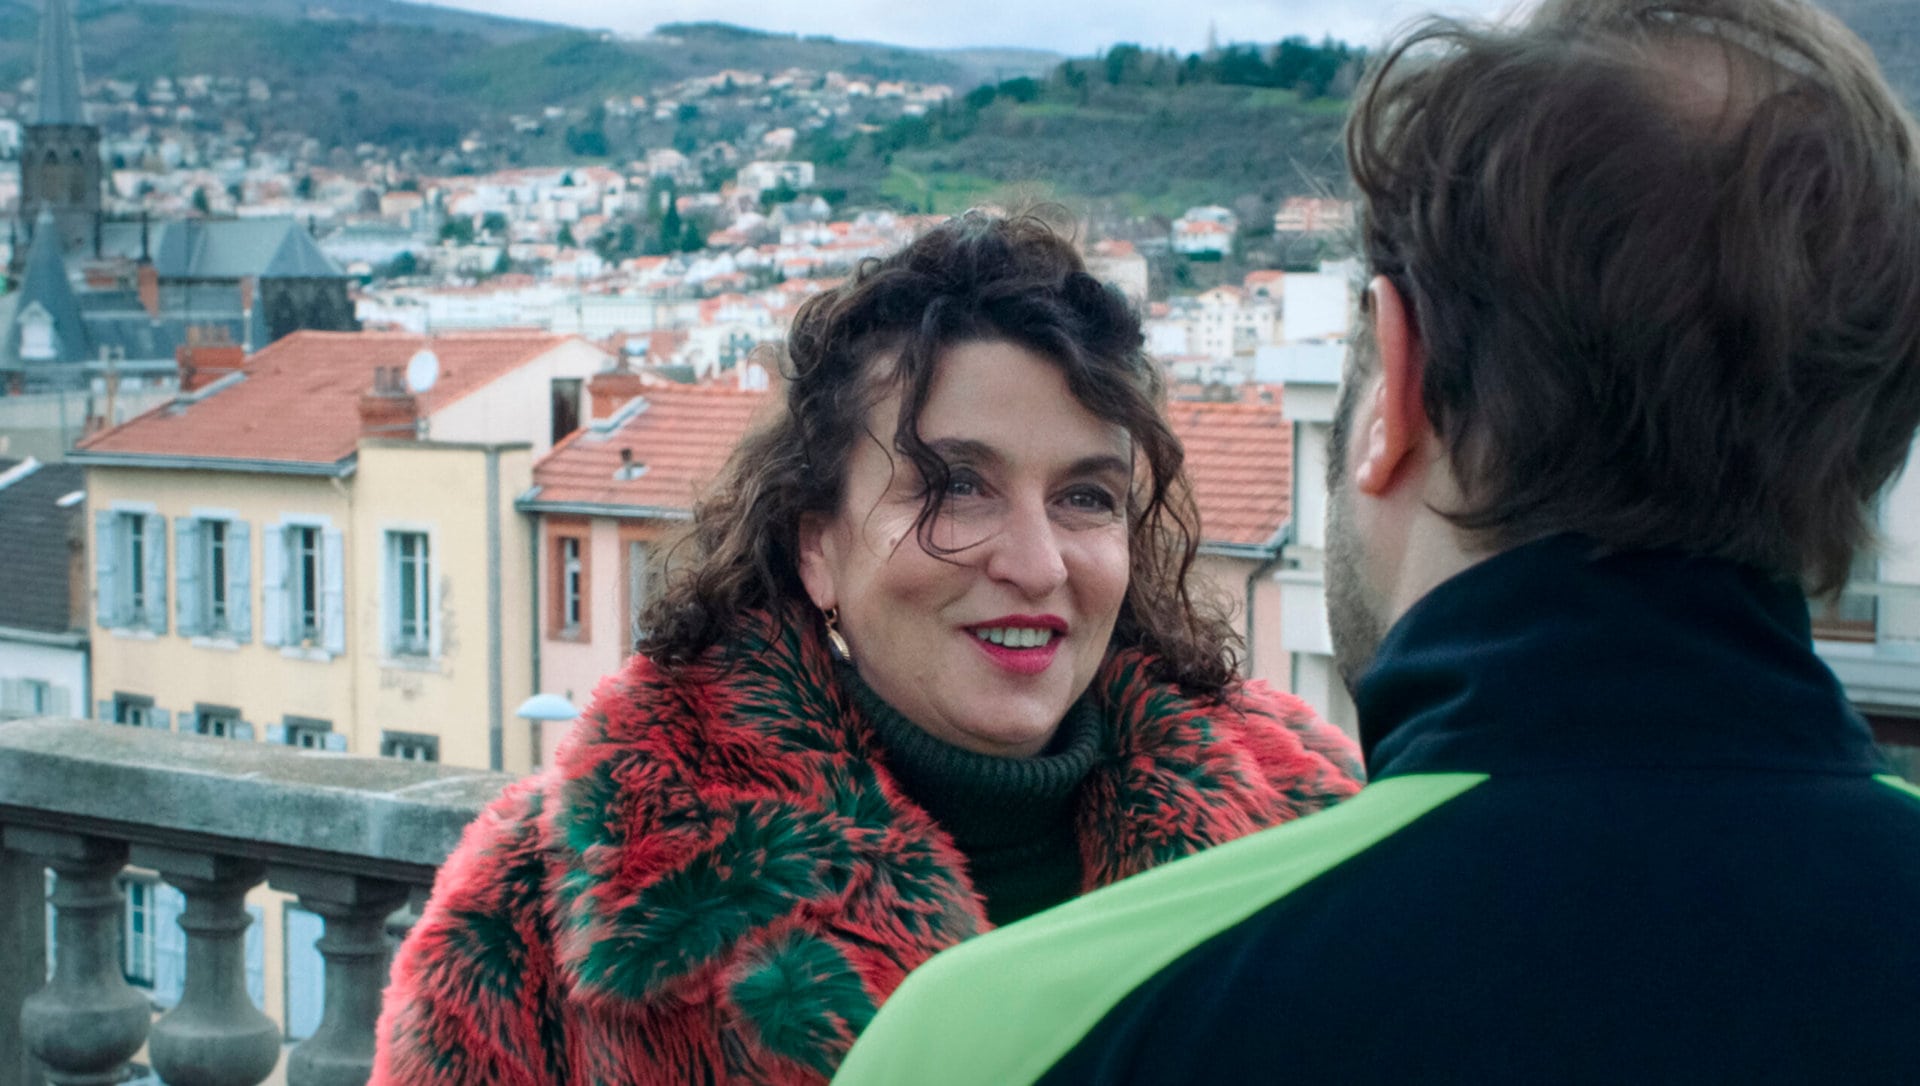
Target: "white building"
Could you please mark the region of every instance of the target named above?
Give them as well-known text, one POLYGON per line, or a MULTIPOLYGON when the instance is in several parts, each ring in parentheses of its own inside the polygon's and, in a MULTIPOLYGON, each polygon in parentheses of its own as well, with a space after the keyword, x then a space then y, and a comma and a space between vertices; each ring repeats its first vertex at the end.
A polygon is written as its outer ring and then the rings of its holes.
POLYGON ((1237 217, 1228 209, 1216 206, 1193 207, 1172 224, 1170 242, 1175 252, 1188 257, 1219 258, 1231 255, 1238 226, 1237 217))

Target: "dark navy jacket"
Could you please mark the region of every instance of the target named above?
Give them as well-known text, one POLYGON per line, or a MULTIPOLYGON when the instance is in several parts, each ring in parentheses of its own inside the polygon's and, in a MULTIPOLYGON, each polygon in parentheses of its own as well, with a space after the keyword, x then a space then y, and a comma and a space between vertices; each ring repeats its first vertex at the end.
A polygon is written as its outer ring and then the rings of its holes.
POLYGON ((1865 726, 1812 648, 1806 603, 1795 589, 1723 562, 1648 552, 1599 557, 1581 540, 1562 536, 1498 555, 1440 586, 1394 626, 1356 692, 1374 784, 1337 809, 1130 880, 940 956, 897 993, 849 1058, 842 1081, 951 1083, 1920 1082, 1920 791, 1886 774, 1865 726))

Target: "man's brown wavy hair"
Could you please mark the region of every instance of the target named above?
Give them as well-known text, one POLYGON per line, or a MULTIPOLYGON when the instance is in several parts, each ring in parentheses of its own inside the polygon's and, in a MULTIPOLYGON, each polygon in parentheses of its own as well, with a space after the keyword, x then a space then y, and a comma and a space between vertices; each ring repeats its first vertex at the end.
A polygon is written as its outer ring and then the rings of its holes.
POLYGON ((1610 548, 1668 547, 1737 560, 1828 593, 1844 585, 1855 553, 1874 539, 1870 503, 1905 462, 1920 415, 1920 183, 1914 126, 1862 43, 1833 18, 1798 0, 1552 0, 1511 28, 1429 19, 1382 53, 1365 83, 1347 130, 1348 160, 1362 198, 1362 245, 1370 273, 1387 276, 1406 299, 1425 358, 1421 396, 1464 492, 1451 520, 1494 550, 1560 531, 1584 532, 1610 548))
POLYGON ((917 425, 942 355, 956 344, 990 339, 1017 344, 1059 366, 1072 396, 1093 415, 1129 433, 1139 469, 1128 509, 1130 579, 1112 645, 1145 649, 1162 678, 1197 694, 1218 694, 1235 679, 1237 638, 1223 616, 1189 596, 1187 582, 1198 548, 1199 517, 1183 467, 1184 451, 1166 419, 1164 378, 1146 353, 1138 317, 1119 293, 1090 276, 1071 241, 1038 216, 997 217, 973 211, 930 230, 893 256, 865 261, 847 283, 807 300, 788 333, 783 410, 743 442, 695 512, 684 568, 670 568, 666 590, 650 607, 640 651, 669 669, 692 662, 726 638, 741 615, 754 610, 812 609, 798 573, 801 518, 838 511, 849 458, 858 441, 869 439, 869 411, 894 386, 903 394, 897 429, 875 436, 924 481, 926 497, 916 525, 916 544, 940 556, 931 533, 947 488, 948 465, 921 439, 917 425))

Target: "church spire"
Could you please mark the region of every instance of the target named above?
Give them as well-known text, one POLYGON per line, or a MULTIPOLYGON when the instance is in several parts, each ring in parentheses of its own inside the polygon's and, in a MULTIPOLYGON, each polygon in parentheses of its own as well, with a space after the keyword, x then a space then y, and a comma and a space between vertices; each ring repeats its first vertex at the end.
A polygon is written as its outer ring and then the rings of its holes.
POLYGON ((33 123, 40 125, 87 125, 82 105, 82 77, 77 33, 69 0, 45 0, 40 22, 37 81, 37 105, 33 123))

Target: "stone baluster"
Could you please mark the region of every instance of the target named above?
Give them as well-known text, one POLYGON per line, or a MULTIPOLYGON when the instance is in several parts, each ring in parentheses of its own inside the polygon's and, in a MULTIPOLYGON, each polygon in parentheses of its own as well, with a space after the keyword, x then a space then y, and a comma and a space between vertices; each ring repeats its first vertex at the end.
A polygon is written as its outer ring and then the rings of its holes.
POLYGON ((0 846, 0 947, 6 948, 6 969, 0 969, 0 1082, 12 1082, 24 1086, 45 1086, 39 1063, 29 1055, 17 1029, 24 1001, 45 984, 47 974, 46 941, 48 933, 46 867, 40 859, 0 846))
POLYGON ((271 1074, 280 1056, 280 1028, 250 1001, 246 988, 245 937, 252 920, 243 903, 247 892, 266 878, 264 864, 227 857, 142 846, 133 849, 134 862, 154 869, 186 895, 186 907, 178 922, 186 934, 186 976, 180 1003, 153 1025, 148 1054, 154 1070, 168 1086, 255 1086, 271 1074))
POLYGON ((88 836, 6 827, 4 846, 37 857, 53 868, 57 879, 51 899, 57 910, 55 929, 55 972, 44 988, 27 998, 21 1011, 21 1032, 29 1052, 45 1066, 46 1080, 56 1086, 100 1086, 125 1080, 128 1062, 147 1038, 152 1012, 149 997, 125 983, 119 953, 125 899, 113 880, 127 861, 127 845, 88 836))
POLYGON ((317 946, 325 963, 322 1018, 313 1035, 295 1047, 288 1059, 287 1086, 364 1086, 372 1072, 376 1026, 392 945, 384 930, 388 918, 408 897, 407 885, 379 879, 275 867, 269 879, 273 888, 297 895, 302 907, 323 917, 325 927, 317 946))

